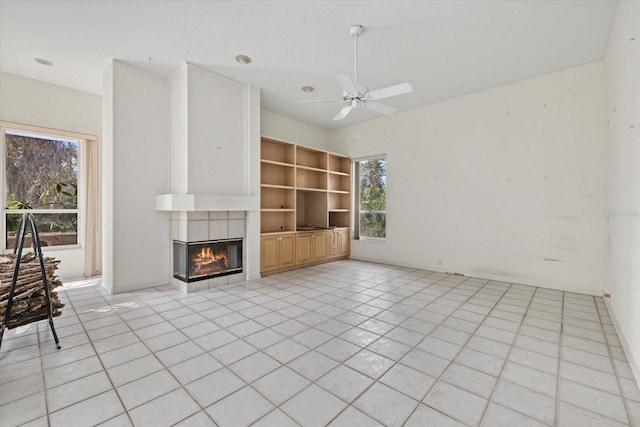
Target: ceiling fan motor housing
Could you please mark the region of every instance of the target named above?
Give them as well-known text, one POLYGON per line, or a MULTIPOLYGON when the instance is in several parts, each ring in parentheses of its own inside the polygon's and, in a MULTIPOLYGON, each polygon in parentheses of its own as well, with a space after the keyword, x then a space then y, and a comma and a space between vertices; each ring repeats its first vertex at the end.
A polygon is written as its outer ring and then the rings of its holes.
POLYGON ((350 29, 349 31, 351 36, 354 37, 356 37, 364 33, 364 27, 361 25, 353 25, 350 29))

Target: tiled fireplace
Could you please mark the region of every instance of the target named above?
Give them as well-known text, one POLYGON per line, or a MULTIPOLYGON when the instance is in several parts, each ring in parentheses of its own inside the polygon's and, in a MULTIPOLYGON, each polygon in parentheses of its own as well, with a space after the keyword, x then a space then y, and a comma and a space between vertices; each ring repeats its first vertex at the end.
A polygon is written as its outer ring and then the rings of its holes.
POLYGON ((241 282, 246 279, 242 269, 246 256, 242 249, 242 245, 246 236, 245 211, 192 211, 190 212, 171 212, 171 228, 173 277, 169 278, 172 286, 184 292, 191 292, 215 287, 220 285, 241 282))

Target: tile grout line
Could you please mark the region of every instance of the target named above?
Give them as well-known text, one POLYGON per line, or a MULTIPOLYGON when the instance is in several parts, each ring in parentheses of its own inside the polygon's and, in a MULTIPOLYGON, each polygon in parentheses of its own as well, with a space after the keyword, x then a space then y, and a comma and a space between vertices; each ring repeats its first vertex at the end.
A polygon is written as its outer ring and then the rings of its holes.
POLYGON ((559 422, 560 412, 560 401, 561 403, 560 394, 561 367, 562 355, 562 347, 564 332, 565 305, 565 293, 563 290, 562 295, 562 304, 561 308, 560 329, 559 343, 557 365, 556 382, 556 391, 555 414, 554 421, 557 426, 559 422))
MULTIPOLYGON (((479 322, 475 328, 473 333, 471 333, 469 338, 465 341, 465 345, 460 345, 460 349, 458 351, 455 356, 452 357, 447 366, 442 372, 435 380, 434 384, 427 390, 423 398, 418 402, 418 406, 412 411, 402 425, 404 426, 415 413, 420 406, 426 398, 426 397, 433 388, 439 382, 441 377, 454 362, 457 357, 462 351, 465 347, 468 342, 482 324, 488 315, 484 315, 482 322, 479 322)), ((468 311, 461 308, 467 302, 480 292, 480 290, 484 289, 490 281, 488 281, 480 287, 472 294, 466 299, 453 311, 444 319, 427 335, 418 343, 411 349, 414 350, 428 337, 432 335, 431 334, 437 327, 442 325, 447 319, 451 318, 456 311, 461 310, 468 311)), ((462 282, 458 283, 455 287, 446 292, 427 304, 423 309, 426 309, 431 303, 435 302, 442 297, 450 292, 469 279, 467 279, 462 282)), ((438 409, 431 406, 424 402, 424 405, 441 414, 445 416, 454 420, 459 421, 452 417, 447 414, 442 412, 438 409)), ((494 307, 500 301, 498 300, 494 303, 494 307)), ((444 278, 434 283, 435 284, 447 278, 444 278)), ((448 342, 450 341, 442 340, 448 342)), ((455 345, 459 345, 457 344, 453 343, 455 345)), ((428 352, 426 353, 433 354, 428 352)))
MULTIPOLYGON (((40 363, 44 395, 47 424, 51 425, 50 413, 49 409, 48 396, 48 391, 46 382, 45 369, 44 365, 42 345, 39 331, 40 325, 39 321, 36 325, 36 332, 38 339, 38 343, 40 358, 40 363)), ((59 351, 60 349, 56 349, 59 351)))
MULTIPOLYGON (((456 354, 452 357, 447 366, 437 378, 433 385, 429 388, 422 399, 418 402, 418 406, 414 409, 404 422, 403 425, 406 424, 411 417, 420 406, 423 402, 426 397, 433 388, 438 382, 442 381, 454 387, 459 388, 458 386, 451 384, 444 380, 441 380, 441 378, 450 366, 454 363, 458 355, 465 349, 468 342, 475 333, 482 325, 491 312, 507 292, 509 288, 507 288, 502 294, 498 300, 496 300, 491 309, 488 313, 484 315, 482 322, 478 323, 474 330, 466 340, 464 345, 454 343, 441 339, 437 337, 432 337, 454 345, 458 345, 461 347, 456 354)), ((474 297, 492 281, 489 280, 481 286, 477 288, 474 292, 457 307, 438 324, 436 326, 429 334, 412 348, 414 351, 427 337, 431 336, 432 332, 440 326, 447 320, 452 317, 458 320, 458 318, 453 316, 458 310, 469 311, 461 308, 464 304, 468 302, 474 297)), ((443 294, 439 296, 434 300, 428 303, 428 304, 422 308, 425 309, 431 304, 435 302, 449 293, 465 282, 471 278, 467 278, 448 291, 443 294)), ((438 409, 433 407, 426 403, 423 404, 449 418, 456 420, 451 416, 442 412, 438 409)), ((454 275, 450 275, 432 284, 436 284, 454 275)), ((449 328, 460 332, 469 333, 465 331, 460 331, 454 328, 449 328)), ((426 352, 429 354, 439 357, 441 357, 432 353, 426 352)), ((469 393, 476 394, 467 390, 461 389, 469 393)), ((485 397, 479 396, 480 397, 484 399, 485 397)), ((400 361, 396 362, 400 364, 400 361)), ((468 368, 474 370, 474 368, 468 368)), ((487 404, 488 407, 488 401, 487 404)))
MULTIPOLYGON (((632 421, 631 414, 628 405, 626 397, 624 396, 620 376, 618 370, 614 361, 609 342, 607 339, 604 327, 602 320, 602 315, 595 300, 593 296, 596 307, 596 311, 598 315, 598 318, 605 343, 607 348, 607 353, 609 356, 620 394, 621 399, 626 413, 627 418, 627 422, 631 423, 632 421)), ((607 310, 607 314, 610 318, 606 305, 602 302, 604 309, 607 310)))
MULTIPOLYGON (((130 409, 133 410, 151 402, 157 399, 167 395, 177 390, 182 389, 193 401, 201 410, 188 415, 182 419, 173 424, 178 424, 195 415, 201 411, 205 413, 208 418, 217 425, 215 422, 206 411, 206 408, 202 407, 202 406, 199 402, 189 391, 181 382, 161 360, 157 357, 156 352, 149 348, 144 339, 140 338, 132 328, 131 332, 133 332, 135 336, 139 339, 140 343, 145 346, 146 349, 150 351, 150 352, 167 373, 176 381, 179 387, 175 388, 155 397, 149 401, 141 403, 135 407, 130 409)), ((201 347, 198 343, 194 342, 190 337, 185 334, 181 332, 181 328, 176 327, 168 320, 162 316, 151 304, 151 306, 142 300, 140 301, 148 308, 152 310, 155 315, 162 317, 163 321, 168 323, 178 331, 179 331, 188 338, 188 341, 192 342, 203 350, 204 354, 208 354, 221 364, 223 367, 213 372, 217 372, 222 369, 227 367, 226 365, 217 360, 214 356, 210 354, 210 352, 201 347)), ((181 302, 176 300, 169 295, 164 292, 160 290, 156 290, 164 296, 168 297, 184 306, 181 302)), ((133 426, 134 424, 129 411, 123 403, 123 406, 133 426)), ((140 379, 147 377, 161 371, 157 371, 149 374, 128 383, 129 384, 140 379)), ((166 332, 166 333, 155 336, 148 339, 152 339, 164 335, 166 335, 172 332, 166 332)), ((179 343, 164 349, 163 350, 177 346, 183 343, 179 343)), ((196 381, 210 374, 206 374, 201 377, 192 381, 196 381)), ((120 394, 114 386, 114 389, 120 398, 120 394)), ((124 321, 130 329, 131 329, 126 320, 120 319, 124 321)), ((224 396, 219 400, 221 400, 228 396, 224 396)), ((221 328, 221 330, 226 330, 226 328, 221 328)))
MULTIPOLYGON (((121 405, 123 410, 131 424, 134 425, 133 421, 130 416, 128 411, 109 374, 106 367, 103 362, 99 352, 97 350, 94 345, 94 343, 89 334, 75 307, 73 301, 69 297, 69 302, 73 308, 87 337, 104 373, 108 380, 121 405)), ((116 418, 122 414, 117 414, 115 416, 100 422, 103 423, 116 418)), ((112 306, 100 293, 99 295, 108 306, 112 306)), ((81 402, 75 402, 68 406, 69 407, 81 402)), ((115 314, 119 316, 117 310, 115 314)), ((104 393, 101 393, 95 396, 97 396, 104 393)), ((64 409, 63 407, 58 410, 64 409)))
MULTIPOLYGON (((279 405, 275 405, 278 409, 287 402, 289 401, 298 395, 305 390, 309 388, 313 385, 314 385, 324 391, 335 397, 346 404, 346 407, 339 411, 332 419, 331 418, 327 424, 327 425, 334 421, 336 419, 344 412, 349 408, 352 407, 356 410, 361 411, 357 408, 353 406, 353 403, 374 385, 379 381, 377 379, 373 379, 373 382, 360 393, 349 402, 345 401, 342 397, 338 396, 333 392, 325 388, 318 384, 317 385, 317 381, 336 369, 341 366, 346 366, 343 364, 353 356, 349 356, 345 361, 339 362, 332 358, 322 353, 319 353, 332 360, 338 364, 338 365, 316 379, 312 381, 308 378, 305 377, 293 369, 287 366, 288 364, 309 353, 312 351, 315 351, 315 347, 313 348, 312 348, 308 351, 302 354, 283 365, 283 366, 293 370, 295 372, 299 375, 303 376, 303 378, 304 378, 310 381, 310 384, 309 384, 299 391, 293 395, 279 405)), ((353 325, 349 324, 349 326, 351 326, 345 333, 353 329, 359 327, 357 326, 376 317, 374 316, 376 316, 382 312, 386 311, 388 310, 384 309, 380 312, 373 316, 367 316, 369 317, 365 320, 364 320, 356 325, 353 325)), ((367 348, 369 344, 365 346, 360 348, 357 353, 354 354, 354 355, 359 353, 361 351, 366 349, 367 348)), ((370 301, 374 299, 379 298, 380 296, 390 292, 390 291, 382 294, 376 297, 373 297, 370 301)), ((357 372, 371 379, 372 378, 354 369, 355 372, 357 372)), ((357 306, 353 308, 359 307, 363 305, 367 305, 366 301, 365 303, 361 303, 357 306)), ((343 334, 338 334, 340 335, 334 335, 332 339, 338 338, 343 339, 338 336, 343 334)), ((397 362, 384 372, 388 372, 393 366, 400 362, 397 362)), ((310 326, 306 329, 316 329, 315 326, 310 326)), ((326 320, 336 319, 334 318, 338 316, 334 316, 326 320)), ((289 417, 291 418, 288 413, 285 412, 285 411, 281 411, 284 413, 289 417)), ((275 402, 273 402, 265 396, 262 397, 264 397, 271 402, 275 404, 275 402)), ((351 344, 356 345, 349 341, 343 340, 351 344)), ((376 285, 372 287, 376 287, 380 285, 381 284, 373 284, 376 285)), ((326 305, 330 305, 334 306, 330 303, 324 304, 326 305)), ((400 325, 396 325, 392 330, 399 326, 400 325)), ((346 310, 346 312, 350 312, 353 310, 346 310)), ((381 335, 378 339, 384 336, 385 335, 381 335)), ((346 368, 351 369, 353 369, 347 366, 346 367, 346 368)), ((263 419, 264 417, 269 414, 264 414, 263 419)), ((416 291, 413 295, 420 291, 416 291)), ((256 391, 262 395, 257 389, 256 391)), ((356 291, 353 295, 357 294, 357 292, 356 291)), ((330 339, 325 342, 331 341, 331 339, 330 339)), ((371 289, 371 287, 370 287, 366 289, 371 289)), ((333 287, 337 290, 338 288, 333 287)), ((295 320, 296 319, 290 318, 291 319, 295 320)), ((380 356, 385 357, 385 356, 380 355, 380 356)), ((313 310, 308 310, 311 311, 315 311, 313 310)), ((378 340, 376 338, 376 340, 374 342, 378 340)), ((269 374, 265 374, 265 376, 267 375, 269 374)), ((256 380, 254 382, 258 380, 256 378, 256 380)), ((368 416, 370 415, 364 414, 368 416)), ((373 417, 369 417, 372 418, 373 420, 373 417)), ((418 345, 417 343, 416 346, 418 345)))
MULTIPOLYGON (((522 314, 522 318, 516 331, 512 342, 506 355, 499 374, 497 376, 496 382, 488 399, 488 402, 479 423, 480 425, 485 417, 490 403, 494 403, 501 406, 505 406, 494 400, 495 394, 503 374, 506 365, 515 345, 515 340, 517 339, 519 332, 523 325, 526 317, 536 293, 538 287, 533 287, 533 292, 528 302, 526 309, 522 314)), ((544 423, 538 419, 529 416, 509 407, 506 408, 524 416, 527 418, 544 423)), ((509 291, 514 286, 514 283, 510 283, 509 291)), ((529 390, 531 390, 527 387, 519 386, 529 390)))

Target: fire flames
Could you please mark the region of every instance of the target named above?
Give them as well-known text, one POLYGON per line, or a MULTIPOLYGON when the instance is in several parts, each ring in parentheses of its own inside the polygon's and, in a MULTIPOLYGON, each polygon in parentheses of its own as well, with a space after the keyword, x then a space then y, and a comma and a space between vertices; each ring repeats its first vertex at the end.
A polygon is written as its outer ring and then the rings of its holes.
POLYGON ((227 254, 225 249, 220 250, 217 254, 211 247, 203 247, 200 251, 193 255, 191 262, 193 273, 198 275, 201 274, 209 274, 227 269, 228 269, 227 254))

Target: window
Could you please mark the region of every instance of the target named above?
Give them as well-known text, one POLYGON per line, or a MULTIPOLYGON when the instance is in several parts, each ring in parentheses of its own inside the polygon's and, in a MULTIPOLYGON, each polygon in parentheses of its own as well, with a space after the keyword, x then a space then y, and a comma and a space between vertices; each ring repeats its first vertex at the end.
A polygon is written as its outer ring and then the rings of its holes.
POLYGON ((3 165, 4 194, 3 217, 6 232, 3 237, 5 250, 14 248, 20 221, 25 209, 34 214, 34 218, 37 225, 42 246, 67 246, 79 244, 78 232, 79 228, 78 189, 80 140, 76 139, 8 129, 3 129, 2 136, 4 160, 3 165))
POLYGON ((364 240, 384 240, 386 236, 386 169, 387 165, 386 156, 377 156, 372 158, 362 159, 354 162, 354 173, 355 185, 354 198, 357 197, 354 201, 354 221, 355 237, 364 240))

